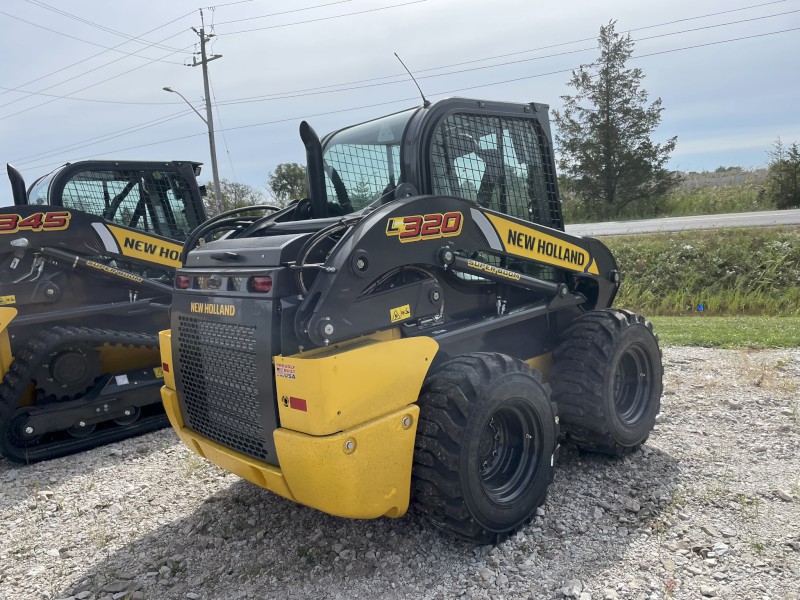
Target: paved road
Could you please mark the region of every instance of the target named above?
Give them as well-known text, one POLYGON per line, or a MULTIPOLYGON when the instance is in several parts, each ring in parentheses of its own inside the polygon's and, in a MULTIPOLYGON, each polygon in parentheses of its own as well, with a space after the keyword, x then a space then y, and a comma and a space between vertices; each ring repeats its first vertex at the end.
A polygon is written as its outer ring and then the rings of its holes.
POLYGON ((691 216, 618 222, 566 225, 567 233, 585 236, 635 234, 653 232, 663 232, 699 229, 710 229, 734 227, 773 226, 800 225, 800 209, 790 210, 691 216))

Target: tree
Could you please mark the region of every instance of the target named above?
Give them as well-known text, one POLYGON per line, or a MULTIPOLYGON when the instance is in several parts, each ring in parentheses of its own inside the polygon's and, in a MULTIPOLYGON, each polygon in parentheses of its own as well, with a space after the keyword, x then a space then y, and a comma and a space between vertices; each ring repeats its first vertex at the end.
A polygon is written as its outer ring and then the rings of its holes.
POLYGON ((214 187, 211 181, 206 183, 207 196, 204 201, 208 217, 212 217, 229 210, 242 207, 263 204, 267 201, 263 192, 249 185, 222 179, 220 183, 222 198, 218 200, 214 195, 214 187))
POLYGON ((664 168, 678 139, 674 136, 662 145, 651 141, 651 135, 660 122, 663 109, 660 97, 647 106, 648 94, 640 85, 644 75, 641 69, 625 67, 635 45, 629 35, 623 36, 615 32, 615 22, 611 21, 608 25, 601 27, 598 41, 600 56, 594 63, 583 65, 573 73, 569 85, 575 88, 577 94, 561 96, 564 102, 563 111, 552 111, 557 128, 556 142, 560 153, 559 166, 572 181, 574 193, 606 218, 619 214, 627 206, 635 204, 641 209, 654 210, 658 201, 679 182, 679 177, 664 168))
POLYGON ((773 145, 773 150, 769 152, 768 177, 766 188, 767 197, 771 200, 777 209, 786 209, 800 206, 800 148, 796 142, 786 148, 779 137, 773 145))
POLYGON ((284 163, 277 165, 274 171, 270 172, 267 177, 267 184, 272 196, 280 206, 287 206, 291 201, 304 198, 308 196, 308 192, 306 182, 306 167, 295 163, 284 163))

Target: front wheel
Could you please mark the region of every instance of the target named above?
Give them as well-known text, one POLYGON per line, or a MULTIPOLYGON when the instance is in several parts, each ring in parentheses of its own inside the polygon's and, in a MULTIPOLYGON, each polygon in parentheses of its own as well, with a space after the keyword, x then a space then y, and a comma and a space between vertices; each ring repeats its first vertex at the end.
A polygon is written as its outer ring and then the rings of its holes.
POLYGON ((606 309, 584 313, 567 328, 554 354, 552 375, 553 397, 559 407, 561 423, 567 438, 584 449, 617 455, 629 453, 639 448, 647 439, 660 409, 663 370, 657 336, 653 333, 652 325, 640 315, 624 310, 606 309))
POLYGON ((435 525, 460 537, 479 543, 497 543, 532 519, 537 507, 543 503, 553 472, 553 459, 558 433, 554 407, 549 398, 549 388, 541 382, 540 376, 521 361, 496 353, 475 353, 465 355, 443 364, 424 384, 419 402, 420 414, 414 455, 413 490, 417 504, 435 525))

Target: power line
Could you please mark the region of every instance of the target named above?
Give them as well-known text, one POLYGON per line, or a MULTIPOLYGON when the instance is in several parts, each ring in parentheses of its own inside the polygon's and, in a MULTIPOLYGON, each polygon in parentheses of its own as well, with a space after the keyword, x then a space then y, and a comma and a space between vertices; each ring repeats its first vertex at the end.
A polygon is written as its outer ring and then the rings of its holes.
POLYGON ((226 152, 232 172, 234 177, 234 181, 238 181, 238 176, 237 178, 236 172, 229 149, 227 138, 225 131, 224 125, 222 122, 219 106, 216 102, 216 98, 213 86, 210 81, 209 83, 213 99, 214 99, 214 107, 216 110, 218 120, 220 124, 220 130, 218 130, 222 133, 223 141, 225 146, 226 152))
MULTIPOLYGON (((118 74, 82 88, 71 93, 75 94, 85 90, 107 82, 152 64, 156 60, 153 60, 118 74)), ((54 98, 52 99, 37 105, 0 117, 0 121, 29 111, 51 103, 64 98, 54 98)), ((1 106, 8 106, 16 101, 13 101, 1 106)), ((164 56, 169 56, 176 53, 172 52, 164 56)), ((188 48, 193 46, 193 44, 186 47, 188 48)), ((71 96, 70 94, 65 97, 71 96)))
MULTIPOLYGON (((225 132, 277 124, 315 117, 324 116, 417 100, 418 96, 361 106, 342 109, 295 117, 225 128, 225 132)), ((800 27, 775 31, 698 44, 654 52, 631 57, 634 60, 660 55, 758 38, 796 31, 800 31, 800 27)), ((477 89, 559 74, 571 73, 574 68, 567 68, 548 72, 479 84, 449 90, 430 93, 429 96, 442 96, 477 89)), ((200 133, 143 144, 82 157, 74 160, 81 160, 95 156, 101 156, 197 137, 206 133, 200 133)), ((28 167, 32 169, 46 168, 61 163, 50 163, 28 167)))
MULTIPOLYGON (((51 72, 45 75, 36 78, 13 88, 9 91, 16 91, 21 88, 51 76, 57 74, 109 52, 111 50, 103 50, 103 51, 51 72)), ((123 59, 120 58, 80 74, 76 75, 69 79, 57 84, 52 85, 39 91, 46 90, 61 84, 78 78, 123 59)), ((137 37, 142 37, 189 16, 195 12, 191 11, 169 21, 142 34, 137 37)), ((184 32, 179 32, 160 41, 165 41, 184 32)), ((125 45, 129 42, 123 42, 113 47, 115 49, 125 45)), ((0 94, 1 95, 9 92, 5 91, 0 94)))
POLYGON ((0 85, 0 90, 9 91, 14 91, 32 96, 41 96, 59 99, 64 99, 71 100, 94 103, 121 104, 122 105, 174 105, 181 104, 178 102, 144 102, 98 99, 75 97, 68 95, 49 94, 44 92, 36 92, 19 88, 7 88, 0 85))
MULTIPOLYGON (((29 157, 35 160, 35 159, 40 157, 45 158, 40 154, 36 154, 29 157)), ((660 37, 666 35, 673 35, 676 33, 682 33, 680 32, 673 32, 670 34, 660 34, 656 36, 651 37, 660 37)), ((132 130, 127 133, 134 133, 137 131, 136 126, 131 128, 128 128, 132 130)), ((645 27, 638 29, 647 29, 659 26, 657 25, 653 25, 645 27)), ((118 136, 114 136, 111 134, 107 134, 108 138, 106 141, 109 139, 114 139, 114 137, 120 137, 118 136)), ((471 88, 463 88, 460 90, 453 90, 456 91, 461 91, 465 89, 473 89, 471 88)), ((558 72, 554 72, 552 73, 546 73, 541 75, 546 75, 556 73, 558 72)), ((569 69, 560 72, 568 72, 571 70, 569 69)), ((482 86, 472 86, 475 87, 484 87, 482 86)), ((26 162, 33 162, 30 160, 26 162)), ((722 11, 725 12, 731 12, 729 11, 722 11)), ((702 18, 701 16, 696 18, 702 18)), ((431 68, 426 70, 432 70, 431 68)), ((493 85, 492 83, 487 85, 493 85)), ((90 143, 85 145, 91 145, 90 143)), ((652 39, 650 38, 644 38, 647 39, 652 39)), ((495 82, 498 83, 503 83, 501 82, 495 82)), ((219 104, 224 104, 222 103, 216 103, 219 104)), ((102 137, 107 137, 105 136, 99 136, 102 137)), ((687 19, 682 19, 683 21, 687 19)), ((126 129, 122 131, 127 131, 126 129)), ((29 158, 28 156, 24 158, 29 158)), ((769 4, 775 4, 774 3, 769 4)), ((735 9, 738 10, 740 9, 735 9)), ((332 86, 327 86, 330 87, 332 86)), ((144 128, 146 127, 141 127, 144 128)))
MULTIPOLYGON (((286 99, 362 89, 386 85, 408 83, 404 74, 384 76, 352 82, 330 85, 285 92, 278 92, 265 95, 231 99, 219 102, 215 101, 215 105, 229 105, 286 99), (372 83, 386 79, 397 79, 392 81, 370 85, 355 85, 361 83, 372 83), (355 87, 341 87, 350 85, 355 87)), ((511 61, 418 77, 420 79, 427 79, 539 60, 594 50, 593 46, 557 53, 511 61)), ((744 23, 800 12, 799 9, 785 12, 716 24, 639 38, 636 42, 744 23)), ((417 74, 468 64, 527 53, 596 39, 594 38, 583 39, 499 55, 417 70, 417 74)), ((176 105, 180 102, 146 102, 106 100, 47 94, 23 90, 18 90, 28 94, 36 94, 56 98, 90 102, 135 105, 176 105)), ((709 17, 788 1, 778 0, 755 6, 728 10, 628 30, 629 32, 651 29, 677 23, 709 17)), ((2 90, 10 89, 0 86, 2 90)))
POLYGON ((307 20, 290 23, 275 25, 223 33, 217 35, 232 35, 280 28, 309 23, 318 22, 375 12, 396 8, 427 2, 429 0, 413 0, 404 3, 354 12, 307 20))
MULTIPOLYGON (((367 85, 357 85, 349 87, 339 87, 346 84, 336 84, 319 88, 309 88, 295 92, 273 93, 273 94, 221 101, 220 105, 229 105, 287 99, 363 89, 382 86, 408 83, 404 73, 403 75, 386 76, 361 81, 367 85), (378 83, 372 83, 389 78, 394 78, 397 80, 378 83), (337 86, 338 89, 325 89, 337 86)), ((562 56, 594 50, 595 46, 575 49, 546 55, 473 67, 428 75, 419 76, 418 79, 429 79, 482 70, 562 56)), ((756 21, 785 15, 800 12, 799 9, 776 14, 751 18, 719 24, 709 25, 673 32, 658 34, 651 36, 640 38, 636 42, 644 41, 738 24, 756 21)), ((423 72, 443 69, 447 66, 424 69, 416 72, 423 72)), ((489 59, 478 59, 470 62, 477 62, 489 59)), ((648 29, 652 27, 639 29, 648 29)))
POLYGON ((216 23, 216 25, 223 25, 266 18, 315 9, 352 2, 354 0, 338 0, 333 2, 295 9, 260 15, 216 23))
POLYGON ((118 130, 55 148, 51 149, 47 151, 21 157, 15 160, 8 161, 16 165, 22 165, 53 157, 62 154, 66 151, 73 151, 117 138, 131 133, 135 133, 151 127, 165 123, 193 113, 188 109, 134 125, 118 130))
MULTIPOLYGON (((147 57, 138 56, 137 54, 124 51, 111 47, 106 46, 77 37, 64 32, 49 28, 40 24, 33 22, 0 10, 0 14, 50 32, 65 37, 87 44, 101 48, 103 48, 108 51, 112 51, 138 58, 147 59, 147 57)), ((172 61, 161 61, 173 64, 183 64, 172 61)), ((154 59, 159 61, 162 59, 154 59)))
MULTIPOLYGON (((80 22, 101 30, 124 38, 130 41, 134 41, 144 45, 147 41, 141 41, 139 37, 130 35, 91 21, 45 3, 40 0, 24 0, 30 4, 56 13, 66 17, 80 22)), ((163 45, 156 45, 156 47, 165 50, 176 50, 176 48, 163 45)))

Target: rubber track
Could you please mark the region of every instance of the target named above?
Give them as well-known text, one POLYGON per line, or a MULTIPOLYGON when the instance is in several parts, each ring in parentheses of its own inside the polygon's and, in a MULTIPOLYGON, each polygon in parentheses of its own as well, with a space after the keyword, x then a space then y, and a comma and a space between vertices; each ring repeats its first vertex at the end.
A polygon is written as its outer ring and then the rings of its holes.
MULTIPOLYGON (((486 387, 494 377, 515 371, 529 374, 541 383, 541 374, 519 361, 500 353, 476 353, 451 360, 424 382, 419 402, 420 414, 415 446, 412 491, 416 504, 434 525, 468 541, 489 544, 499 543, 530 521, 530 519, 511 530, 500 532, 488 532, 473 520, 465 503, 460 481, 459 469, 461 440, 473 404, 487 392, 486 387)), ((549 394, 549 385, 543 384, 545 391, 549 394)))
MULTIPOLYGON (((615 455, 629 454, 639 449, 646 442, 647 436, 638 444, 629 447, 623 446, 613 440, 607 425, 603 399, 603 374, 613 347, 623 330, 635 324, 643 325, 652 332, 654 326, 642 316, 627 310, 615 309, 606 309, 584 313, 564 331, 559 345, 554 352, 552 377, 553 387, 553 399, 558 403, 560 419, 568 439, 586 450, 615 455)), ((655 401, 660 405, 660 397, 655 401)), ((654 333, 657 345, 658 336, 654 333)))
POLYGON ((5 457, 15 462, 26 463, 58 457, 161 428, 168 424, 165 414, 145 419, 126 427, 118 426, 100 431, 83 439, 76 438, 27 448, 10 445, 8 436, 10 423, 31 380, 36 367, 51 351, 62 344, 85 342, 94 346, 111 345, 142 348, 158 348, 158 336, 147 334, 68 326, 56 326, 40 332, 15 352, 13 361, 0 386, 0 448, 5 457))

